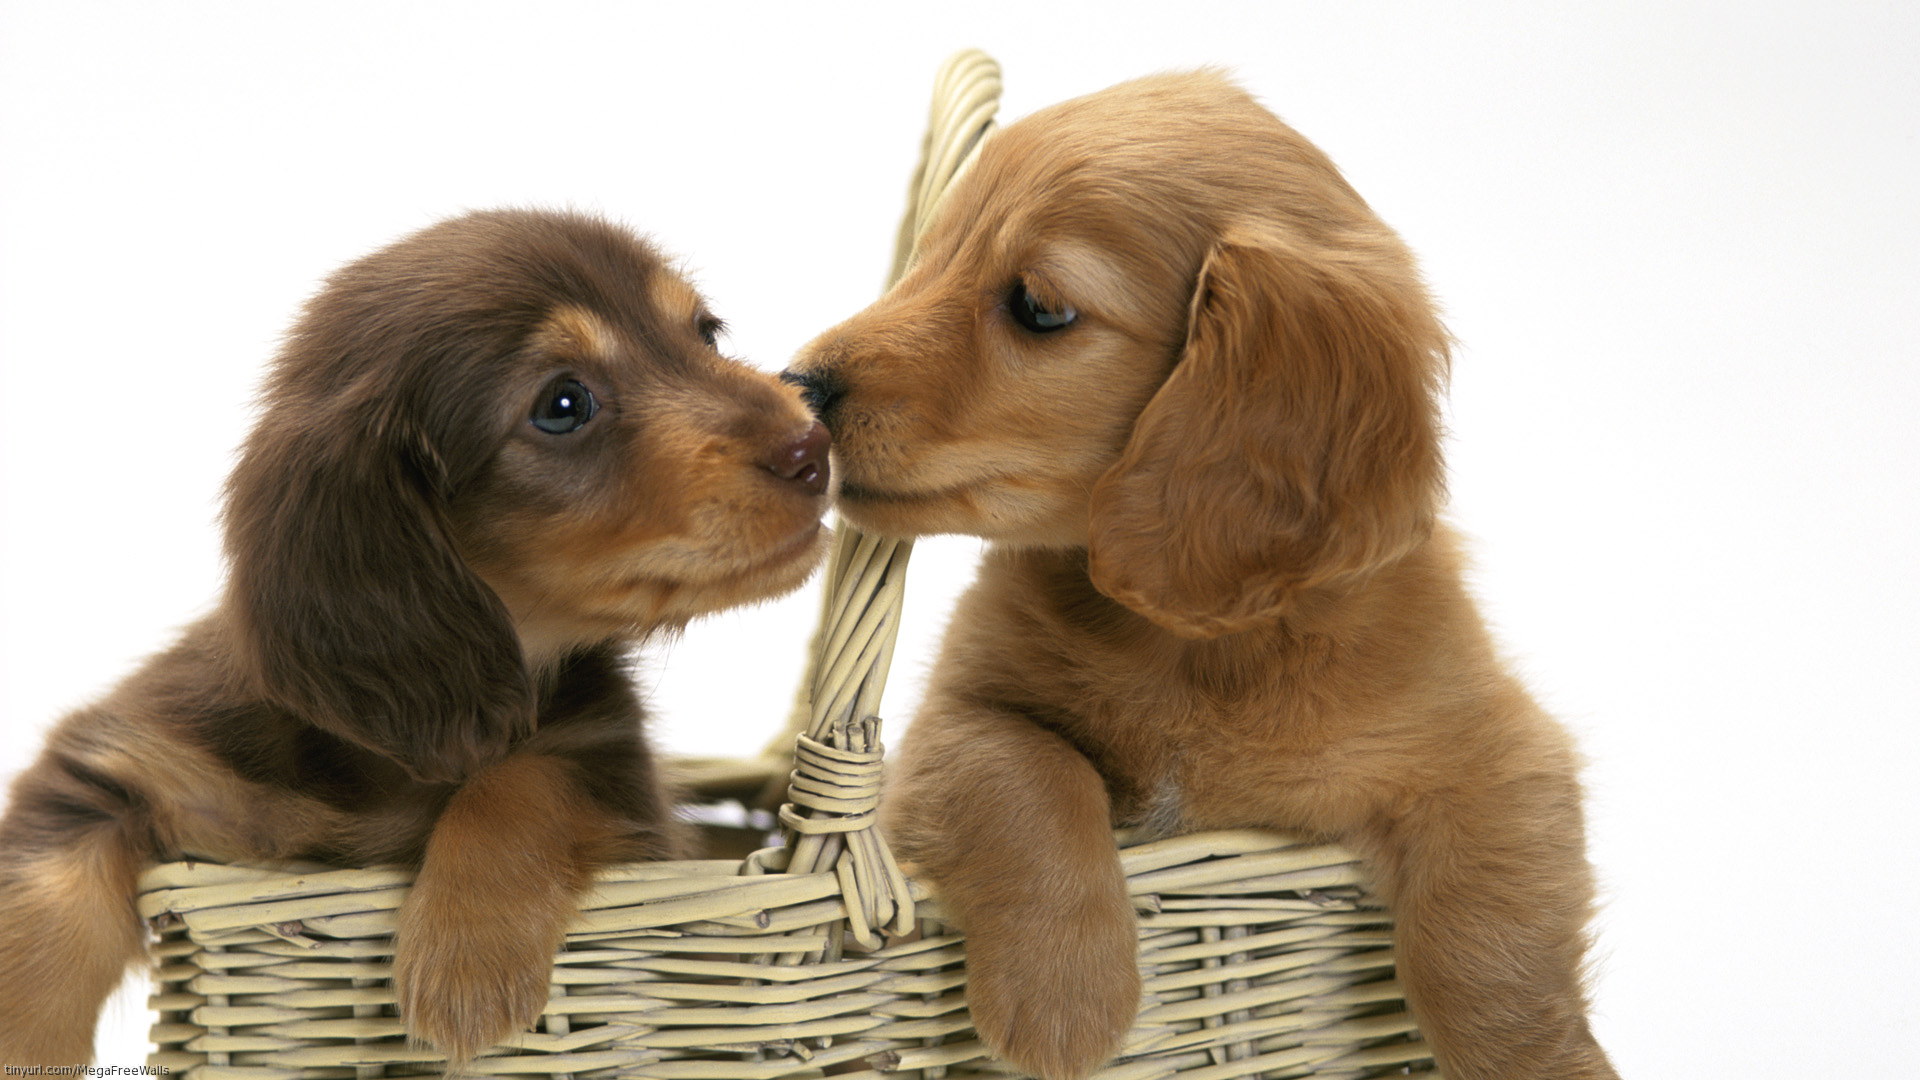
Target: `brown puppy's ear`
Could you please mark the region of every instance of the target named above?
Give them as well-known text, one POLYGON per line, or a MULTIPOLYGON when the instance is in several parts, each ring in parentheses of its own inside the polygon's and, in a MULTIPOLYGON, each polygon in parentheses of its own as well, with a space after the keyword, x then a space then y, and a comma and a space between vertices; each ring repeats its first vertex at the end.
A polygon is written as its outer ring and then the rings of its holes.
POLYGON ((1373 251, 1307 254, 1283 239, 1235 233, 1216 244, 1202 267, 1191 304, 1185 353, 1137 421, 1120 460, 1096 485, 1092 495, 1091 574, 1096 588, 1176 634, 1199 639, 1235 632, 1284 612, 1295 591, 1362 573, 1411 551, 1431 530, 1443 483, 1436 395, 1445 364, 1446 338, 1403 250, 1385 240, 1373 251))
POLYGON ((436 507, 448 482, 443 463, 421 434, 398 423, 357 424, 338 402, 308 410, 271 406, 229 481, 226 526, 230 569, 227 609, 235 620, 241 658, 264 696, 330 732, 393 759, 420 781, 455 782, 505 753, 511 740, 533 727, 534 699, 517 637, 501 602, 452 548, 436 507))

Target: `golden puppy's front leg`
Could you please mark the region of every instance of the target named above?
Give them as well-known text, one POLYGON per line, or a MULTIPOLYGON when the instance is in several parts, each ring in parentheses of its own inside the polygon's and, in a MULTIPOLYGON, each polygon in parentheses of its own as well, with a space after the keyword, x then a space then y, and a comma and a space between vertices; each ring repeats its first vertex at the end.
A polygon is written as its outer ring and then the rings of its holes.
POLYGON ((1370 841, 1382 888, 1396 922, 1396 962, 1414 1017, 1451 1080, 1618 1080, 1615 1072, 1588 1028, 1581 969, 1592 888, 1584 851, 1580 797, 1570 760, 1565 765, 1467 791, 1434 794, 1401 813, 1370 841))
POLYGON ((520 753, 478 772, 452 798, 433 829, 420 873, 400 913, 394 975, 402 1017, 412 1039, 432 1044, 458 1066, 485 1048, 533 1026, 546 1004, 552 960, 594 867, 588 854, 614 830, 614 821, 580 793, 576 767, 558 758, 520 753))
POLYGON ((883 822, 901 855, 918 863, 967 938, 967 1001, 977 1031, 996 1055, 1044 1080, 1079 1080, 1112 1058, 1136 1014, 1141 990, 1136 964, 1137 926, 1112 838, 1109 800, 1104 783, 1087 759, 1062 738, 1019 717, 983 709, 958 709, 935 699, 910 730, 883 807, 883 822))

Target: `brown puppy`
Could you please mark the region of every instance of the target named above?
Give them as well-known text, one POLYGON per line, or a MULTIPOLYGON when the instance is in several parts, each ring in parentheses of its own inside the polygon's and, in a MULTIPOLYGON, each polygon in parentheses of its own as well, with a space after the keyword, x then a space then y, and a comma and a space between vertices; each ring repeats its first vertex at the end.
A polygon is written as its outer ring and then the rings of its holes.
POLYGON ((621 646, 654 630, 798 586, 818 561, 827 474, 825 435, 790 388, 715 351, 716 318, 655 251, 621 228, 573 214, 493 211, 440 223, 342 269, 308 305, 267 380, 263 411, 229 483, 226 522, 230 576, 223 604, 104 700, 63 720, 38 763, 18 778, 0 832, 0 1062, 67 1065, 90 1059, 96 1012, 144 944, 133 893, 142 864, 185 857, 418 866, 418 882, 401 912, 395 975, 408 1031, 459 1061, 533 1023, 547 999, 548 967, 578 893, 603 863, 677 855, 680 841, 647 745, 621 646))
POLYGON ((885 534, 971 533, 996 541, 954 618, 922 711, 906 735, 884 812, 894 843, 934 880, 969 937, 969 1002, 979 1031, 999 1055, 1049 1080, 1083 1077, 1113 1054, 1136 1012, 1135 925, 1109 829, 1121 822, 1164 832, 1264 826, 1338 839, 1368 858, 1399 924, 1398 967, 1421 1026, 1453 1080, 1612 1076, 1586 1024, 1581 969, 1591 890, 1570 740, 1502 667, 1465 589, 1453 538, 1435 523, 1443 485, 1437 400, 1449 344, 1407 251, 1317 150, 1221 76, 1203 73, 1145 79, 1042 111, 994 135, 939 209, 906 276, 879 302, 812 342, 791 371, 835 433, 843 512, 859 526, 885 534))

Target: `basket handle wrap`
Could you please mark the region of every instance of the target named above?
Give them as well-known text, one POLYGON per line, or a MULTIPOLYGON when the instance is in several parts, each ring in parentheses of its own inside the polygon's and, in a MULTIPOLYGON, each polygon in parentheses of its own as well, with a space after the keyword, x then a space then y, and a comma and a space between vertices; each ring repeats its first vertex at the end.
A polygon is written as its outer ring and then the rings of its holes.
MULTIPOLYGON (((863 946, 878 947, 882 927, 904 934, 913 928, 913 901, 905 878, 875 826, 883 751, 878 713, 901 616, 904 580, 913 543, 865 535, 842 521, 837 528, 812 655, 787 737, 794 741, 794 766, 780 814, 788 846, 750 855, 742 872, 814 873, 832 869, 840 878, 852 934, 863 946)), ((993 130, 1001 86, 999 65, 981 51, 967 50, 946 61, 936 77, 929 123, 886 285, 896 282, 912 258, 913 245, 954 178, 972 161, 984 137, 993 130)))

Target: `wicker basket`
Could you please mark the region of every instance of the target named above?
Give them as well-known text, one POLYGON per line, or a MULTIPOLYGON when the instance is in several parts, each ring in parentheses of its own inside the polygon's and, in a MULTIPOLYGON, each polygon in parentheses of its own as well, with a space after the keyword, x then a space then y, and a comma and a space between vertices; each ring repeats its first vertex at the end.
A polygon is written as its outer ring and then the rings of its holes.
MULTIPOLYGON (((748 807, 773 791, 785 844, 737 859, 625 865, 602 873, 555 960, 550 1003, 537 1029, 471 1063, 471 1074, 662 1078, 937 1077, 999 1071, 972 1031, 965 1006, 964 943, 925 884, 905 878, 872 825, 881 763, 876 714, 895 635, 909 547, 841 529, 808 683, 780 753, 757 760, 681 763, 699 805, 748 807)), ((1222 1080, 1246 1076, 1364 1077, 1432 1069, 1393 980, 1390 923, 1365 897, 1363 873, 1350 854, 1269 833, 1206 833, 1137 844, 1120 834, 1121 856, 1139 912, 1144 1001, 1122 1057, 1098 1075, 1109 1080, 1222 1080)), ((203 1080, 276 1080, 431 1075, 445 1070, 434 1053, 407 1047, 390 982, 392 938, 410 875, 401 871, 177 863, 154 868, 143 879, 140 906, 158 934, 153 1064, 203 1080)), ((894 267, 896 276, 927 213, 994 124, 1000 70, 981 53, 953 58, 938 76, 933 115, 894 267)))

